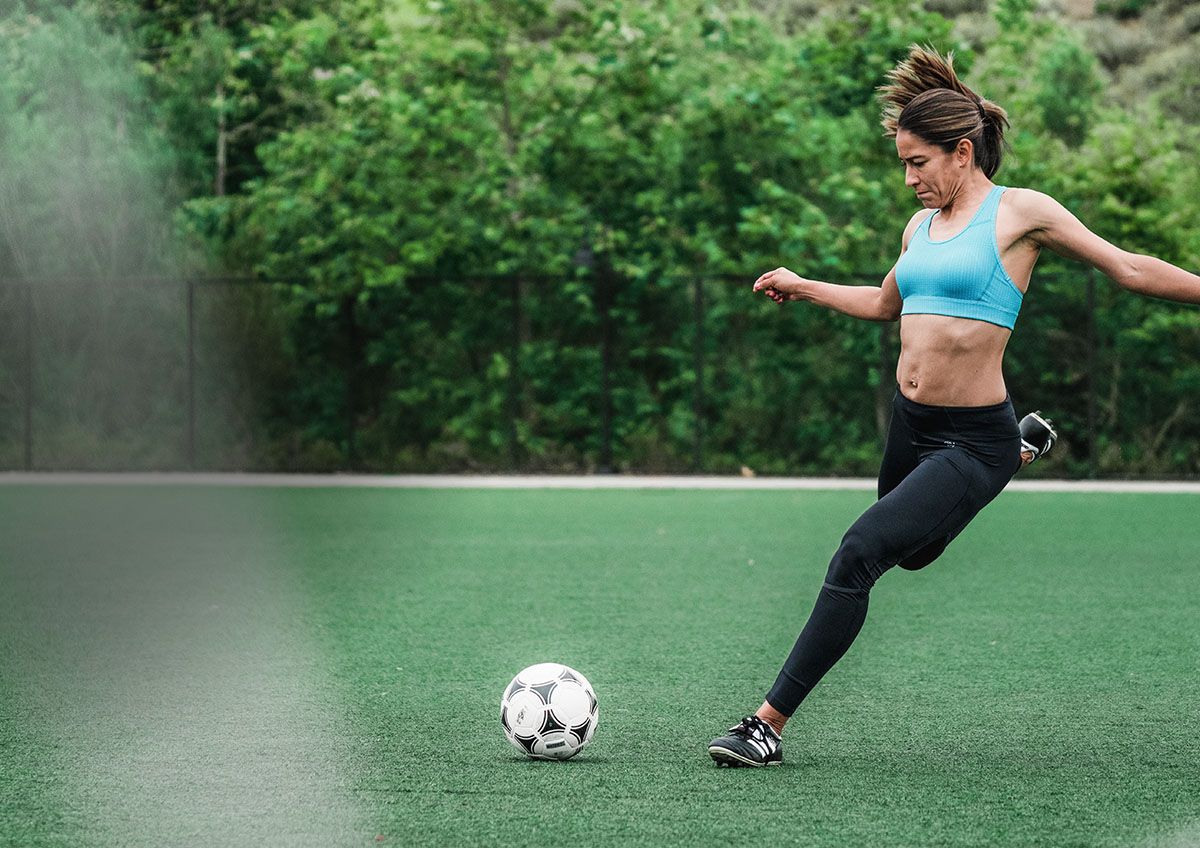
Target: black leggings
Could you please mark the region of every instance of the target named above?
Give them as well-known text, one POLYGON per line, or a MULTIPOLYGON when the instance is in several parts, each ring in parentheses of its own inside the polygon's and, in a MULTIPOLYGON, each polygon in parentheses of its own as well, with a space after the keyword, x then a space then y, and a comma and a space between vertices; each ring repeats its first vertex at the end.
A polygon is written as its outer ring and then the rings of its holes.
POLYGON ((780 713, 790 716, 825 673, 844 655, 862 627, 867 612, 869 592, 881 575, 895 565, 914 571, 932 563, 985 505, 997 496, 1020 467, 1020 435, 1011 400, 985 407, 937 407, 913 402, 897 390, 878 483, 878 499, 846 532, 831 562, 813 611, 766 699, 780 713))

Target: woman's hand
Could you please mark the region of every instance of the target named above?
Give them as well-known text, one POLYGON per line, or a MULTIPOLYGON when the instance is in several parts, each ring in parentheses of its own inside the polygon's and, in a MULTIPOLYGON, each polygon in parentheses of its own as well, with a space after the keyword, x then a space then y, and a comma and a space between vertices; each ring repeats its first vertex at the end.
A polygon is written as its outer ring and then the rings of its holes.
POLYGON ((804 280, 790 270, 781 267, 763 274, 754 284, 753 290, 762 292, 777 303, 781 304, 787 301, 802 300, 804 280))

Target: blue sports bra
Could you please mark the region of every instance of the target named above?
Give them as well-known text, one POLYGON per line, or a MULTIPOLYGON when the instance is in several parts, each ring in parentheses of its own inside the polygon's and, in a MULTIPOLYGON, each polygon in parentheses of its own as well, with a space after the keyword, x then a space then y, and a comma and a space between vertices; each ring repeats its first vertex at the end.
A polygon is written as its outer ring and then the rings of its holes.
POLYGON ((1013 329, 1024 295, 1012 281, 1002 264, 995 236, 995 218, 1004 186, 994 186, 972 219, 960 233, 943 241, 933 241, 929 234, 932 219, 939 213, 927 216, 917 229, 895 269, 898 288, 903 302, 901 314, 935 314, 986 321, 1009 329, 1013 329))

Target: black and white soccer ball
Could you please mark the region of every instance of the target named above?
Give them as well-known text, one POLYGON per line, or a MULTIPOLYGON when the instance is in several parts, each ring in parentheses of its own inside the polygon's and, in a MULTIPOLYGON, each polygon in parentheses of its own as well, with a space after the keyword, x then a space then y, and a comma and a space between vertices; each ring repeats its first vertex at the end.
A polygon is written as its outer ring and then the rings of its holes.
POLYGON ((591 739, 598 721, 598 706, 594 690, 584 675, 567 666, 556 663, 541 663, 528 667, 517 674, 504 692, 501 702, 501 722, 505 733, 510 742, 532 758, 565 760, 575 756, 591 739))

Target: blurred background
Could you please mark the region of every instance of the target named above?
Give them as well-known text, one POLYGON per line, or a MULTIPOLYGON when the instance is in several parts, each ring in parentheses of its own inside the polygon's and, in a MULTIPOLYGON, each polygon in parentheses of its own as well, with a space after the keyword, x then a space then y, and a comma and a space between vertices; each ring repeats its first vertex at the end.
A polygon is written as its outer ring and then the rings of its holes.
MULTIPOLYGON (((952 0, 859 2, 650 0, 207 0, 6 0, 0 24, 0 470, 237 470, 413 472, 673 472, 874 475, 894 379, 898 329, 750 295, 753 279, 780 264, 819 280, 877 285, 898 255, 902 228, 917 206, 882 128, 873 90, 914 41, 951 51, 967 84, 1010 111, 1012 148, 996 182, 1049 192, 1117 246, 1200 270, 1200 5, 1179 0, 952 0)), ((1200 310, 1134 296, 1086 268, 1044 255, 1007 353, 1006 374, 1019 415, 1037 407, 1057 420, 1063 438, 1053 458, 1026 473, 1074 477, 1200 477, 1200 310)))

